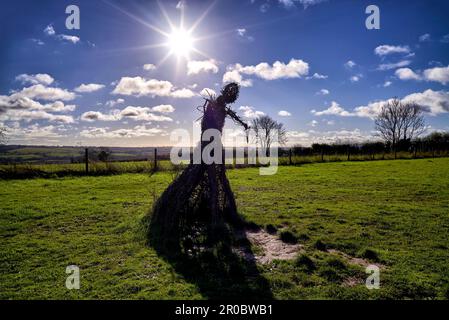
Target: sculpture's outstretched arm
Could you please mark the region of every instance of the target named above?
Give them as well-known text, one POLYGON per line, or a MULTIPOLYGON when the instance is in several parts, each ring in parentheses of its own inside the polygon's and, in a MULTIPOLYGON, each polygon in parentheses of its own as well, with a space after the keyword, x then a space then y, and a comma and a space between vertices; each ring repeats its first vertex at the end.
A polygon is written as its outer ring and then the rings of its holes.
POLYGON ((226 108, 226 113, 231 117, 233 121, 239 124, 245 128, 245 130, 248 130, 249 128, 248 124, 245 123, 232 109, 228 108, 226 108))
POLYGON ((249 138, 249 130, 250 128, 247 123, 244 122, 232 109, 228 108, 226 108, 226 113, 231 117, 233 121, 239 124, 244 127, 246 134, 246 138, 248 144, 249 138))

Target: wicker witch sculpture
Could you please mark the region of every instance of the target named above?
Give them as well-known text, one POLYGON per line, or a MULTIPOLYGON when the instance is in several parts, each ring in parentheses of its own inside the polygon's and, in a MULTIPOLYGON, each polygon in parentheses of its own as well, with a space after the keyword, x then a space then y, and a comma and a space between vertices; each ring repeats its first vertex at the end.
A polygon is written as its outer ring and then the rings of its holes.
MULTIPOLYGON (((185 169, 169 186, 155 203, 151 217, 149 232, 151 242, 164 251, 184 251, 197 245, 214 244, 222 240, 222 237, 229 233, 231 227, 241 227, 243 222, 238 214, 234 196, 227 178, 224 160, 218 163, 206 164, 202 159, 200 164, 191 163, 185 169)), ((203 113, 201 125, 201 137, 207 129, 216 129, 221 133, 227 116, 248 130, 249 128, 228 105, 233 103, 237 100, 239 93, 239 86, 235 83, 231 83, 222 88, 220 96, 207 98, 201 110, 203 113)), ((201 149, 201 156, 206 143, 201 141, 197 147, 201 149)))

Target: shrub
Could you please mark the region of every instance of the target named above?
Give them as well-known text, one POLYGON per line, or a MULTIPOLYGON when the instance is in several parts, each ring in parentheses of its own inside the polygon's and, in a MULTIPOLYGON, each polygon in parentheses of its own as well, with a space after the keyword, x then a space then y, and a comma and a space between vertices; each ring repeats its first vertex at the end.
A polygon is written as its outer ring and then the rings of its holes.
POLYGON ((380 260, 377 253, 374 250, 370 249, 366 249, 362 251, 361 256, 362 257, 369 260, 378 262, 380 260))
POLYGON ((310 240, 310 237, 306 234, 302 234, 298 235, 298 240, 302 241, 306 241, 310 240))
POLYGON ((286 243, 292 244, 296 244, 298 241, 298 240, 297 236, 290 231, 282 231, 280 235, 281 242, 282 241, 286 243))
POLYGON ((327 249, 327 245, 323 242, 321 240, 317 240, 314 245, 315 249, 322 251, 326 251, 327 249))
POLYGON ((305 270, 307 272, 311 272, 315 270, 316 268, 316 266, 313 260, 306 255, 304 254, 302 254, 296 258, 295 263, 296 266, 301 268, 305 270))
POLYGON ((275 234, 277 232, 277 228, 273 225, 272 224, 268 224, 267 226, 266 224, 266 231, 271 234, 275 234))
POLYGON ((449 299, 449 284, 447 284, 444 290, 444 296, 448 301, 449 299))
POLYGON ((342 276, 335 270, 332 268, 328 266, 327 266, 320 269, 319 274, 322 277, 331 282, 339 282, 342 280, 342 276))
POLYGON ((341 271, 346 270, 347 268, 344 262, 339 259, 335 258, 331 258, 326 262, 328 266, 334 269, 341 271))

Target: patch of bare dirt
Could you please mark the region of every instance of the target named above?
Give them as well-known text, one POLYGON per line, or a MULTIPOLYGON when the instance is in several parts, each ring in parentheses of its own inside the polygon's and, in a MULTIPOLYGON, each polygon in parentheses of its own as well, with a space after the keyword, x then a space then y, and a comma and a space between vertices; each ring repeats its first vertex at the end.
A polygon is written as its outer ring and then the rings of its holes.
POLYGON ((285 260, 294 259, 301 250, 303 246, 298 244, 288 244, 281 241, 276 234, 268 234, 265 230, 261 229, 257 231, 247 230, 245 232, 246 238, 250 241, 252 245, 256 246, 257 250, 254 252, 242 247, 237 250, 239 254, 243 255, 245 259, 255 261, 262 264, 266 264, 276 259, 279 260, 285 260))
POLYGON ((355 277, 349 277, 345 279, 344 280, 342 285, 346 287, 353 287, 360 284, 363 284, 363 279, 362 279, 355 277))
POLYGON ((371 262, 365 259, 361 258, 354 257, 347 254, 338 250, 333 249, 329 249, 328 252, 332 254, 336 255, 347 261, 349 264, 358 265, 365 268, 370 265, 375 265, 380 268, 384 268, 386 267, 382 264, 376 262, 376 263, 371 262))

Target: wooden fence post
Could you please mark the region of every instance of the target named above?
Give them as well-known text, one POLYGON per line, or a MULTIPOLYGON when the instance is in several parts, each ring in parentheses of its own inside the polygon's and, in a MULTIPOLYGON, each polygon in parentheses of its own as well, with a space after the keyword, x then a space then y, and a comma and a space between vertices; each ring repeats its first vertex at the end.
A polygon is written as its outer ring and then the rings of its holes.
POLYGON ((154 160, 154 165, 153 170, 156 171, 157 171, 157 165, 158 167, 157 160, 157 148, 155 148, 154 151, 154 157, 153 162, 154 160))
POLYGON ((289 152, 289 165, 292 165, 292 150, 290 147, 289 152))
POLYGON ((89 171, 89 161, 88 148, 85 148, 85 171, 87 175, 89 171))

